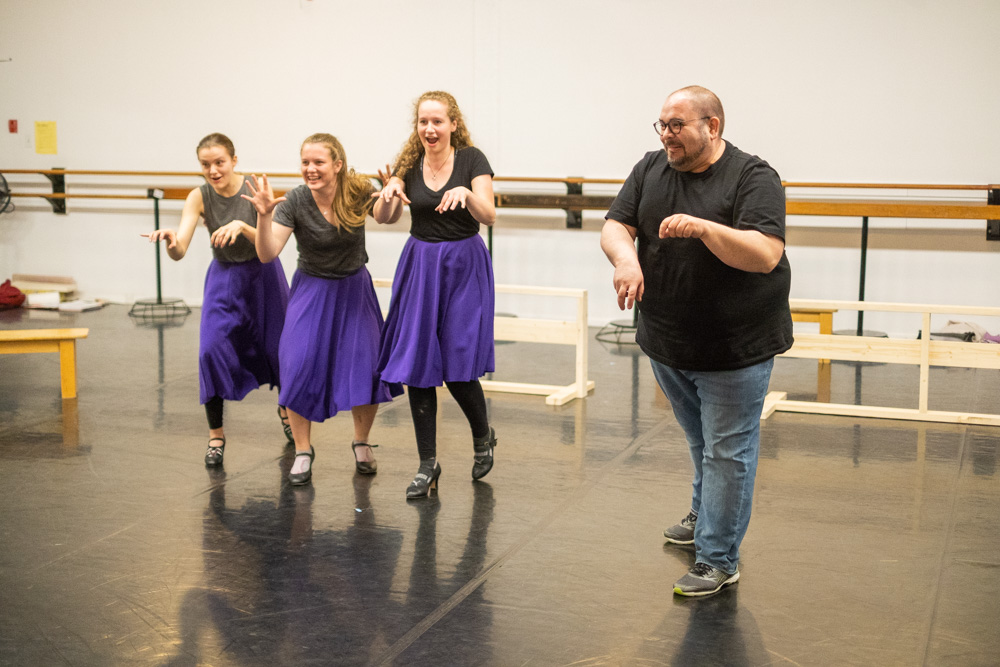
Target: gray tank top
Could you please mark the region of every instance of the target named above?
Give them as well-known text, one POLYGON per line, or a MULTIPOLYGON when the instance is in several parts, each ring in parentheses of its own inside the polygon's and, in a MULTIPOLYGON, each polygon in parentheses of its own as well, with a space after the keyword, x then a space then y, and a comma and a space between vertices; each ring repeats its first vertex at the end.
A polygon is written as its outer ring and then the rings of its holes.
MULTIPOLYGON (((244 184, 236 195, 229 197, 220 196, 207 182, 200 187, 203 200, 204 218, 210 235, 233 220, 239 220, 254 228, 257 226, 257 211, 251 203, 239 195, 249 192, 246 183, 248 179, 244 176, 244 184)), ((255 245, 242 234, 233 245, 220 248, 212 247, 213 256, 220 261, 233 263, 244 262, 257 258, 255 245)))

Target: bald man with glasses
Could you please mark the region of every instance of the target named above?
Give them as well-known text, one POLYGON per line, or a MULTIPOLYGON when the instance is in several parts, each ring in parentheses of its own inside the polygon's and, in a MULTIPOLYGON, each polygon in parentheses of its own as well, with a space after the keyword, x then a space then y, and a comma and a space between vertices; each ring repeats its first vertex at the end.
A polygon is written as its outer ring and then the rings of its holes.
POLYGON ((790 268, 784 252, 785 200, 779 176, 764 160, 746 153, 722 138, 725 116, 719 97, 705 88, 691 85, 669 95, 654 126, 664 149, 649 152, 636 164, 607 214, 600 244, 614 267, 614 282, 619 308, 639 308, 636 341, 651 360, 653 372, 685 433, 694 466, 692 504, 686 517, 663 532, 668 543, 695 545, 695 565, 673 585, 675 595, 708 596, 739 580, 739 547, 749 524, 759 446, 759 420, 775 356, 789 349, 793 341, 789 306, 790 268))

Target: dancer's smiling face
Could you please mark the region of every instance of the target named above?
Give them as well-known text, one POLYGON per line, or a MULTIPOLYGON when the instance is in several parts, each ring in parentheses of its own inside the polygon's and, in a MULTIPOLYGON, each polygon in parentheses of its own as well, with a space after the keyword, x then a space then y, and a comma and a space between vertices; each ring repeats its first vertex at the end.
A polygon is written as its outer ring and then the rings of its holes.
POLYGON ((335 160, 329 147, 320 143, 308 143, 303 145, 300 153, 301 161, 300 166, 303 180, 312 191, 327 189, 334 183, 339 172, 343 165, 343 161, 339 159, 335 160))

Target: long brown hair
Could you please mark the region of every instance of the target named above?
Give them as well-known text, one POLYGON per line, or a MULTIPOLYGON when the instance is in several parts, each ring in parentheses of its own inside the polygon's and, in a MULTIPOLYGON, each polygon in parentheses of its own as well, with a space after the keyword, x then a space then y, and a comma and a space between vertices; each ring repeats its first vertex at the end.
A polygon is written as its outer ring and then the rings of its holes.
POLYGON ((342 145, 336 137, 326 133, 317 133, 305 138, 300 149, 307 144, 322 144, 330 150, 332 162, 340 160, 344 163, 336 177, 337 185, 332 207, 337 219, 349 229, 363 226, 367 215, 374 203, 371 197, 374 187, 367 177, 357 174, 353 168, 348 168, 346 154, 342 145))
POLYGON ((421 95, 414 103, 413 107, 414 129, 396 158, 393 175, 403 179, 423 155, 424 150, 416 130, 418 120, 420 103, 429 100, 438 101, 446 106, 449 119, 456 123, 456 129, 451 134, 451 145, 456 151, 462 148, 473 146, 470 134, 465 124, 463 115, 454 97, 449 93, 442 91, 428 91, 421 95))

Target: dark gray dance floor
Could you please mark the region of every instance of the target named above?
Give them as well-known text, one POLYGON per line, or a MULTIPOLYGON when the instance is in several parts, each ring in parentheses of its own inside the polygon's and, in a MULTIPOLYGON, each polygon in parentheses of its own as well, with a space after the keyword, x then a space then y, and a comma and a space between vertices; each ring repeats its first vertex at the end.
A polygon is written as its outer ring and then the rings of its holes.
MULTIPOLYGON (((646 360, 634 346, 591 343, 590 364, 596 392, 562 407, 548 407, 540 397, 487 394, 498 441, 496 468, 483 482, 471 482, 471 437, 457 405, 443 393, 439 418, 440 493, 428 500, 407 503, 403 494, 418 465, 406 398, 382 408, 373 431, 380 471, 373 477, 355 476, 350 449, 351 421, 346 413, 314 428, 317 453, 313 485, 294 489, 284 480, 292 459, 275 412, 277 393, 263 389, 226 408, 227 443, 224 470, 207 470, 202 461, 207 438, 197 379, 198 309, 180 327, 136 327, 122 306, 76 315, 0 312, 0 328, 90 327, 90 337, 79 343, 79 399, 61 401, 56 354, 0 355, 0 664, 7 665, 771 665, 1000 665, 1000 428, 780 414, 764 421, 754 511, 742 553, 740 583, 711 598, 687 600, 672 596, 672 584, 692 563, 692 551, 664 544, 660 531, 685 515, 689 505, 690 464, 683 436, 655 385, 646 360)), ((915 407, 917 368, 833 363, 832 400, 915 407)), ((930 379, 932 409, 1000 412, 1000 372, 934 368, 930 379)), ((573 350, 529 344, 497 345, 497 380, 570 383, 573 350)), ((800 400, 816 399, 818 370, 811 360, 778 359, 771 387, 800 400)))

